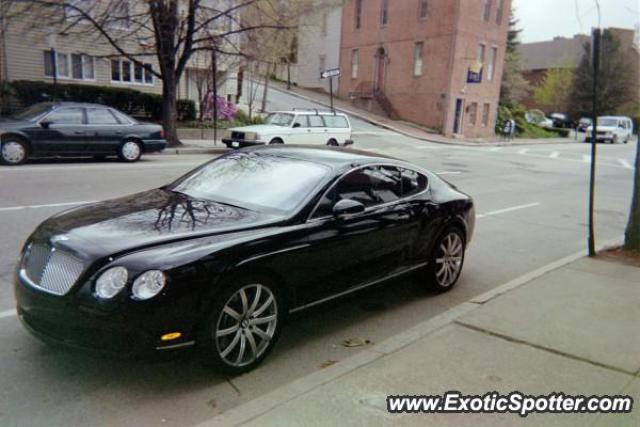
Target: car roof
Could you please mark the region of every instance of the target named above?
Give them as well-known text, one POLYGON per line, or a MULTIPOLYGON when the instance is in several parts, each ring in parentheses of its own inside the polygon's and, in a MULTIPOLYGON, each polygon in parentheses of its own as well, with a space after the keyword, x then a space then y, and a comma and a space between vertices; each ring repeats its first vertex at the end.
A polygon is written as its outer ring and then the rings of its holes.
POLYGON ((309 161, 325 165, 335 169, 358 166, 377 163, 385 163, 396 164, 399 166, 411 166, 399 159, 367 151, 340 147, 320 146, 284 145, 269 145, 267 146, 256 146, 243 149, 243 151, 253 151, 268 152, 292 158, 309 161))
POLYGON ((80 102, 62 101, 58 101, 54 102, 50 102, 49 104, 53 107, 57 108, 64 107, 85 107, 83 108, 92 107, 111 108, 113 108, 106 105, 99 104, 93 103, 80 102))
POLYGON ((298 114, 311 114, 318 115, 345 116, 346 118, 346 114, 338 112, 322 111, 311 109, 305 110, 307 109, 300 109, 296 110, 290 110, 274 111, 271 113, 275 113, 298 114))
POLYGON ((613 119, 618 120, 622 119, 627 120, 631 120, 630 118, 623 116, 599 116, 598 119, 613 119))

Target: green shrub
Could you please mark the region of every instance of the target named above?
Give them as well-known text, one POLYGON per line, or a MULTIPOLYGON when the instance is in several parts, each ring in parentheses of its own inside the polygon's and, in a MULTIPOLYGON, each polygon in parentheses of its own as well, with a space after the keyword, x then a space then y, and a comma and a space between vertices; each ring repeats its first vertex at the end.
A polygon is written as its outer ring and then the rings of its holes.
POLYGON ((525 117, 526 109, 521 105, 514 106, 510 109, 504 105, 500 105, 498 109, 498 116, 496 122, 496 132, 500 134, 504 126, 505 121, 512 118, 516 124, 516 136, 519 138, 529 138, 533 139, 538 138, 551 138, 560 136, 565 137, 569 136, 569 129, 561 129, 547 130, 528 122, 525 117))
MULTIPOLYGON (((60 84, 54 85, 46 82, 18 80, 10 83, 12 94, 21 106, 25 107, 40 102, 53 100, 96 103, 110 106, 131 115, 142 116, 152 120, 162 120, 162 96, 157 94, 151 94, 127 88, 123 88, 73 84, 60 84)), ((179 120, 193 120, 196 116, 195 103, 191 100, 177 100, 177 108, 179 120)))

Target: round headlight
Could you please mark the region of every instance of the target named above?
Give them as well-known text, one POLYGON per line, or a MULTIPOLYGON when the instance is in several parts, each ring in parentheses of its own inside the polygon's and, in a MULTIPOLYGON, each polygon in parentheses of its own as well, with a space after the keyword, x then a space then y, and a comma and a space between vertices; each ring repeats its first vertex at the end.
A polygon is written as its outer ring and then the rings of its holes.
POLYGON ((163 272, 158 270, 149 270, 140 275, 134 282, 132 289, 133 298, 140 300, 144 300, 149 299, 157 295, 164 287, 166 282, 166 278, 163 272))
POLYGON ((123 289, 127 282, 128 276, 128 270, 124 267, 119 266, 110 268, 100 275, 96 283, 95 291, 97 296, 104 299, 108 299, 112 298, 116 295, 123 289))

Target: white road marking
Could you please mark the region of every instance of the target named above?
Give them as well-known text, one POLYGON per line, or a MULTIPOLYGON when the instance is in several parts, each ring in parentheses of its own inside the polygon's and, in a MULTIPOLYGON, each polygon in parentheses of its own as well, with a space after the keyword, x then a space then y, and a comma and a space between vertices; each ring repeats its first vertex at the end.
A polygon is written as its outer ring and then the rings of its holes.
POLYGON ((16 315, 16 310, 14 309, 10 309, 12 310, 8 310, 0 312, 0 319, 5 318, 12 317, 16 315))
POLYGON ((534 203, 520 205, 502 209, 488 212, 481 214, 476 215, 476 218, 481 218, 489 216, 499 215, 500 214, 518 210, 539 206, 540 205, 539 201, 534 203))
POLYGON ((552 152, 549 156, 550 158, 554 159, 558 158, 560 153, 556 151, 552 152))
POLYGON ((57 203, 53 204, 33 205, 20 206, 4 207, 0 207, 0 212, 11 211, 21 210, 26 209, 35 209, 44 208, 59 207, 79 205, 93 203, 96 201, 80 201, 78 202, 57 203))
POLYGON ((493 152, 502 150, 502 147, 493 147, 488 150, 493 152))
POLYGON ((525 155, 523 154, 528 154, 526 153, 530 150, 527 148, 523 148, 518 151, 518 154, 525 155))
POLYGON ((632 165, 626 160, 622 159, 618 159, 618 162, 624 167, 629 169, 633 169, 632 165))
POLYGON ((435 174, 440 175, 457 175, 463 173, 460 171, 441 171, 443 172, 438 172, 435 174))

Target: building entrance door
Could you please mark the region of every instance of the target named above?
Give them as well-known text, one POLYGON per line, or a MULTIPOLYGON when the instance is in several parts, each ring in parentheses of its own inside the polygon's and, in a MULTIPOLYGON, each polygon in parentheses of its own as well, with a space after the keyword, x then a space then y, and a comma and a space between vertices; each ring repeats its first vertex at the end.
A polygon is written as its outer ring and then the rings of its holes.
POLYGON ((453 134, 461 134, 464 100, 460 98, 456 99, 454 119, 453 128, 453 134))
POLYGON ((384 48, 380 47, 377 52, 376 57, 376 64, 375 85, 375 89, 378 91, 383 92, 384 88, 385 73, 386 63, 386 53, 384 48))

